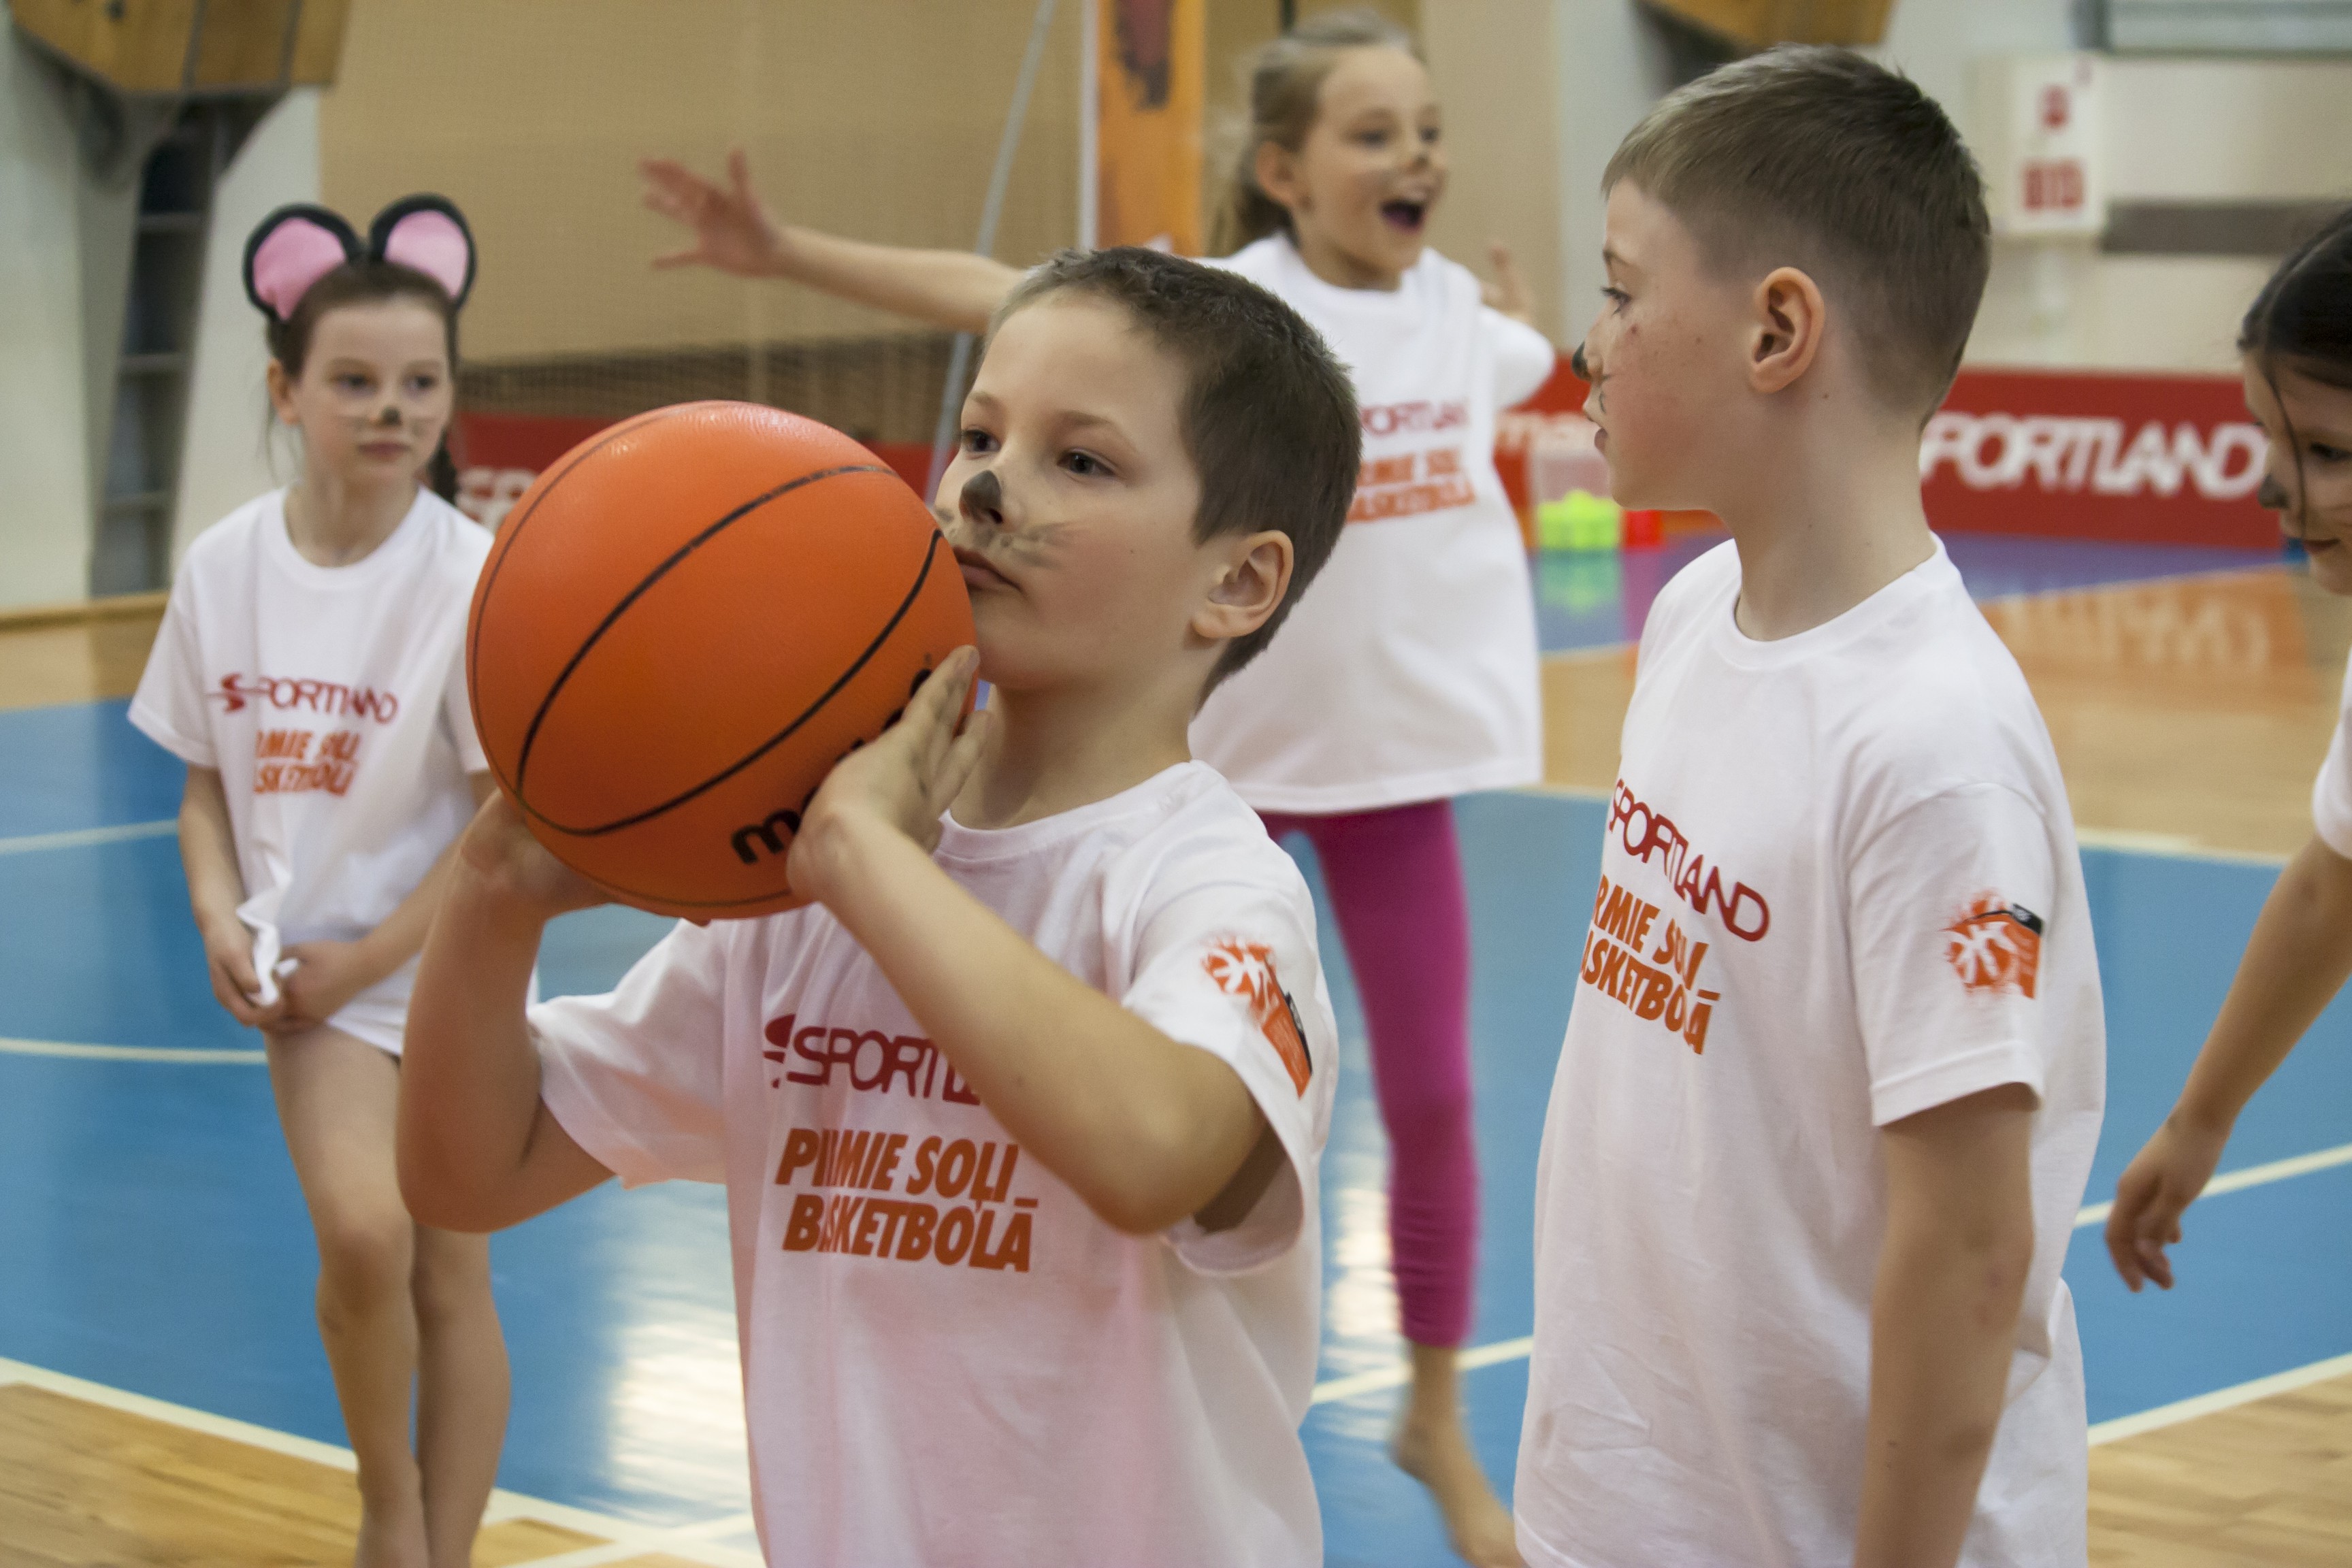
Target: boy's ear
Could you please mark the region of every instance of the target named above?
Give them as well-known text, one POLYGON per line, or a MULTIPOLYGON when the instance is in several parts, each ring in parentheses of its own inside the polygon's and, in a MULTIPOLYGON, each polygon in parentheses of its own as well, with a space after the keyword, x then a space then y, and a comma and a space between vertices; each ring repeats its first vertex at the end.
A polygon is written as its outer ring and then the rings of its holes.
POLYGON ((1817 359, 1827 323, 1826 303, 1817 283, 1801 269, 1782 266, 1772 270, 1756 287, 1750 302, 1754 319, 1749 338, 1748 377, 1752 390, 1768 394, 1781 391, 1803 376, 1817 359))
POLYGON ((1223 563, 1191 622, 1192 631, 1206 640, 1223 642, 1237 639, 1257 630, 1279 608, 1286 594, 1294 567, 1293 542, 1286 532, 1268 531, 1232 539, 1223 563))

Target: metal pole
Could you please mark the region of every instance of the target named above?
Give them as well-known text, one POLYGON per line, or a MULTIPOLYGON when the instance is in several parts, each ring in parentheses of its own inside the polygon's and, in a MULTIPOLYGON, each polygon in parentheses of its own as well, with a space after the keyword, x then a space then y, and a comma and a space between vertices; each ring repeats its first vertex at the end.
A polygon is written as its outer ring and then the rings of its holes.
MULTIPOLYGON (((1033 89, 1042 62, 1056 0, 1039 0, 1001 138, 986 195, 975 250, 982 257, 992 254, 996 232, 1033 89)), ((974 335, 966 331, 956 335, 936 426, 925 500, 935 496, 940 477, 950 458, 974 335)))
POLYGON ((1077 248, 1090 251, 1098 246, 1099 107, 1099 15, 1101 0, 1082 0, 1079 91, 1079 184, 1077 196, 1077 248))

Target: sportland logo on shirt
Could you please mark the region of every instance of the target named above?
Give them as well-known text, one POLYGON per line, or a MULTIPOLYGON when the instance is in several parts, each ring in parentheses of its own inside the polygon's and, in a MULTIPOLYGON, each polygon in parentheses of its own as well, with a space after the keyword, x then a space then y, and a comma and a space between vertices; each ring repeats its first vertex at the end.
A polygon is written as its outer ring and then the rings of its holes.
POLYGON ((894 1036, 877 1029, 802 1023, 797 1015, 787 1014, 767 1022, 762 1032, 769 1044, 761 1055, 778 1068, 770 1087, 780 1088, 783 1082, 819 1089, 833 1087, 837 1078, 854 1091, 887 1095, 898 1083, 908 1098, 976 1106, 981 1103, 931 1040, 918 1036, 894 1036))
POLYGON ((1214 942, 1203 959, 1204 971, 1224 994, 1243 1000, 1249 1008, 1254 1021, 1278 1056, 1301 1098, 1311 1080, 1312 1064, 1294 1001, 1279 982, 1268 946, 1227 937, 1214 942))
POLYGON ((1763 895, 1741 880, 1726 889, 1720 868, 1709 868, 1703 854, 1692 854, 1689 841, 1673 821, 1639 799, 1621 779, 1616 784, 1610 806, 1608 827, 1629 857, 1646 866, 1656 859, 1674 893, 1700 916, 1711 915, 1733 936, 1748 942, 1761 940, 1770 928, 1770 910, 1763 895))
POLYGON ((2012 991, 2030 1000, 2035 996, 2043 921, 2032 911, 1989 890, 1971 900, 1945 929, 1948 958, 1966 990, 1995 994, 2012 991))
POLYGON ((303 710, 328 716, 364 718, 387 724, 395 719, 401 704, 395 693, 310 679, 230 674, 222 675, 218 689, 206 695, 224 703, 225 713, 241 712, 249 703, 265 703, 278 710, 303 710))

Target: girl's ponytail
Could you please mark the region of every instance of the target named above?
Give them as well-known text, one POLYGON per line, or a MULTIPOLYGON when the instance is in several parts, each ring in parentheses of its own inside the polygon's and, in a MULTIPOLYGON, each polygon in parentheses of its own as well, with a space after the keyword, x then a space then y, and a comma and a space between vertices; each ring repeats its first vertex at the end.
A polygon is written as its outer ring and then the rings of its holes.
POLYGON ((1340 54, 1350 47, 1396 47, 1420 58, 1420 48, 1408 32, 1370 9, 1350 9, 1315 16, 1251 52, 1243 62, 1242 74, 1248 115, 1230 176, 1229 188, 1213 226, 1212 250, 1223 256, 1274 233, 1290 232, 1290 214, 1258 185, 1255 169, 1259 149, 1269 142, 1295 153, 1303 146, 1317 116, 1320 88, 1340 54))

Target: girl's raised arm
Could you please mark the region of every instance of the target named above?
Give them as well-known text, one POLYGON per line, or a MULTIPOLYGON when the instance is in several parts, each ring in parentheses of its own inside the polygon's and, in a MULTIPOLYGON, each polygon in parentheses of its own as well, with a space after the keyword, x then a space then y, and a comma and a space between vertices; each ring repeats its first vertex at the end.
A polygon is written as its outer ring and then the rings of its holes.
POLYGON ((740 277, 784 279, 840 298, 961 331, 981 331, 1021 275, 1017 269, 978 253, 889 246, 856 241, 772 220, 750 185, 746 153, 738 147, 729 156, 729 184, 724 189, 671 159, 646 159, 640 163, 646 205, 695 231, 695 244, 655 259, 656 268, 703 264, 740 277))

